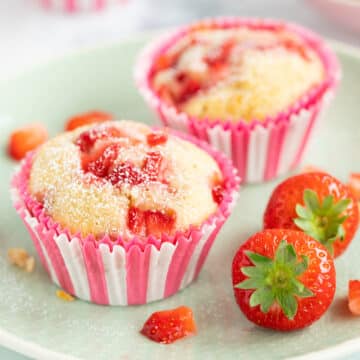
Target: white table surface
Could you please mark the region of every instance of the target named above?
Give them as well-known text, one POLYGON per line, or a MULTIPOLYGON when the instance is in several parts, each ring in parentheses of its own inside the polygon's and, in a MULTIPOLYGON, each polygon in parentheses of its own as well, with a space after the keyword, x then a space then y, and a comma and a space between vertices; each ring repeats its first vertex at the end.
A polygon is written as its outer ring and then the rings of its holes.
MULTIPOLYGON (((326 19, 309 5, 310 0, 306 1, 300 0, 129 0, 126 5, 113 6, 110 10, 99 13, 85 13, 74 15, 69 15, 45 11, 38 7, 35 0, 0 0, 0 80, 32 66, 57 56, 85 47, 91 47, 117 41, 134 33, 145 30, 172 26, 188 22, 201 17, 220 15, 234 15, 281 18, 297 22, 309 27, 325 36, 354 45, 360 46, 360 34, 353 33, 338 26, 326 19)), ((0 347, 0 359, 22 360, 27 358, 9 351, 0 347)), ((354 360, 360 357, 356 356, 350 358, 354 360)))

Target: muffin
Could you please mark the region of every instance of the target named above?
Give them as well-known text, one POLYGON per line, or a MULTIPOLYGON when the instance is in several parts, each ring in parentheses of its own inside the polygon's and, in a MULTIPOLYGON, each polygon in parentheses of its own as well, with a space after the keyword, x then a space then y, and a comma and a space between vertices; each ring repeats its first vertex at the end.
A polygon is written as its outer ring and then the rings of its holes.
POLYGON ((300 161, 312 129, 322 108, 334 90, 339 78, 339 70, 336 57, 316 35, 295 25, 275 21, 234 18, 222 18, 204 21, 182 28, 150 45, 140 56, 136 69, 136 79, 140 90, 151 107, 155 109, 164 124, 192 134, 212 144, 232 159, 244 182, 258 182, 271 179, 294 168, 300 161))
POLYGON ((12 185, 15 195, 15 207, 29 230, 42 262, 54 282, 77 297, 100 304, 123 305, 142 304, 169 296, 187 285, 197 277, 216 234, 228 216, 234 200, 239 180, 229 161, 206 145, 192 138, 169 133, 164 130, 153 130, 145 125, 128 121, 119 121, 87 126, 59 135, 43 145, 34 153, 28 155, 13 179, 12 185))

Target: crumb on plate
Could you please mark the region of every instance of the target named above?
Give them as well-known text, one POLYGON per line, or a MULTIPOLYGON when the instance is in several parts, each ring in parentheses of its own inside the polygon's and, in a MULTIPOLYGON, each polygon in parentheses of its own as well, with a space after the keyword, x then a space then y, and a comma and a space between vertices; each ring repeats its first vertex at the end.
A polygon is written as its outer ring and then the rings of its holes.
POLYGON ((10 263, 24 270, 29 273, 33 272, 33 271, 35 267, 35 261, 34 257, 29 255, 25 249, 21 248, 10 248, 8 251, 8 258, 10 263))

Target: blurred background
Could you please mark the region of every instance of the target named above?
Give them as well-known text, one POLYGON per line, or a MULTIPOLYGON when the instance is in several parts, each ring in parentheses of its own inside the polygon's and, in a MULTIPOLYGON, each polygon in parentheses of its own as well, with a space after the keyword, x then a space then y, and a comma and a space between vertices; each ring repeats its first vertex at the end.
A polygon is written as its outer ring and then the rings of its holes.
POLYGON ((19 70, 77 49, 104 45, 115 42, 141 31, 171 27, 203 17, 219 15, 235 15, 282 18, 300 23, 317 31, 323 35, 341 41, 360 46, 360 0, 355 0, 0 0, 0 32, 1 54, 0 78, 8 76, 19 70))

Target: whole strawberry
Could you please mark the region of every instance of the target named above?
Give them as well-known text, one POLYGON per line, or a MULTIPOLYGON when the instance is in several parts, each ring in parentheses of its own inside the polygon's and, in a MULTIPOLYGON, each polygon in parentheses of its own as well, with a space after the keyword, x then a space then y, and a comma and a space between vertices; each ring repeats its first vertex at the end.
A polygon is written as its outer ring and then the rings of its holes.
POLYGON ((248 239, 238 250, 233 260, 232 269, 232 278, 236 300, 241 310, 249 320, 260 326, 282 331, 286 331, 304 328, 320 318, 326 312, 334 297, 336 286, 336 277, 333 259, 324 246, 309 236, 302 232, 290 230, 273 229, 259 232, 248 239))
POLYGON ((290 178, 281 183, 274 191, 269 201, 264 214, 264 229, 277 228, 300 230, 311 236, 322 244, 336 257, 343 253, 355 235, 359 222, 359 211, 354 198, 348 187, 335 178, 328 174, 320 172, 313 172, 298 175, 290 178))

